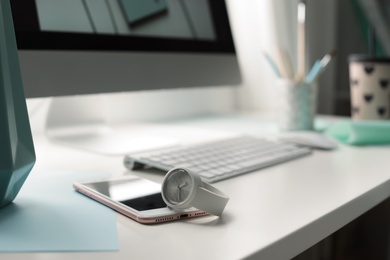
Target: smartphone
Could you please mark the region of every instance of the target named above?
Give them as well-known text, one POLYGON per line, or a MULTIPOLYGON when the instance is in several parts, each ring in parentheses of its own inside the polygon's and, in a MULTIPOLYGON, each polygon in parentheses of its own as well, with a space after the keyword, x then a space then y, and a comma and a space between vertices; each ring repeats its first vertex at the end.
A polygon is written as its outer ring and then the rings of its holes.
POLYGON ((99 180, 87 182, 75 182, 73 186, 75 190, 103 204, 128 217, 138 222, 145 224, 151 224, 198 217, 208 215, 208 213, 192 208, 182 211, 175 211, 167 207, 161 196, 161 185, 157 183, 135 176, 129 176, 115 179, 99 180))

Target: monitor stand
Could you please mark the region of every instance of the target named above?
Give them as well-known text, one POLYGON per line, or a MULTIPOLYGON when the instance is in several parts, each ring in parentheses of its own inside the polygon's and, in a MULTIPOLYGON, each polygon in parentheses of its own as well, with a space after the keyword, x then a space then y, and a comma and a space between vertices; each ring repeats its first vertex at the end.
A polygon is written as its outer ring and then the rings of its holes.
POLYGON ((143 123, 114 123, 107 119, 107 108, 102 95, 94 95, 90 96, 64 97, 53 98, 50 105, 46 121, 46 131, 49 138, 54 142, 85 150, 104 154, 119 155, 176 145, 178 142, 174 137, 164 136, 164 133, 169 133, 169 127, 163 124, 143 123))

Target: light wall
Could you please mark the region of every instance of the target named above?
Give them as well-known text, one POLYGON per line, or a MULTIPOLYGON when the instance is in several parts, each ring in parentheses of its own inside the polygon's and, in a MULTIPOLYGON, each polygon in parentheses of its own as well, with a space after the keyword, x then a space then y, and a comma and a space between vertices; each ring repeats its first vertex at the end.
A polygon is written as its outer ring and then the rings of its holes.
POLYGON ((272 21, 274 12, 271 0, 263 0, 259 1, 253 0, 244 1, 234 0, 227 0, 231 20, 233 33, 243 78, 242 86, 238 93, 238 109, 248 111, 254 110, 268 112, 274 109, 273 101, 275 98, 273 88, 275 76, 263 57, 263 51, 270 51, 276 40, 276 31, 275 25, 272 21))

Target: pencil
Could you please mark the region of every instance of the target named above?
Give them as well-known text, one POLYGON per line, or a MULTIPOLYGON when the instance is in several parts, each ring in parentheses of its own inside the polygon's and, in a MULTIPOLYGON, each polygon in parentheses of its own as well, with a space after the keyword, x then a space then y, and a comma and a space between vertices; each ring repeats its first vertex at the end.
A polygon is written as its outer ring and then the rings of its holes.
POLYGON ((306 9, 306 5, 305 1, 300 1, 298 4, 298 10, 297 19, 298 23, 297 34, 297 58, 298 62, 297 67, 297 71, 296 80, 299 81, 303 81, 303 80, 305 76, 305 58, 306 60, 305 51, 305 31, 306 9))
POLYGON ((288 79, 293 79, 294 75, 292 67, 290 58, 288 54, 281 48, 277 46, 275 48, 275 57, 277 65, 281 74, 283 78, 288 79))
POLYGON ((273 71, 274 71, 275 75, 279 78, 282 76, 279 69, 277 65, 270 55, 267 52, 263 51, 263 55, 273 71))
POLYGON ((332 49, 320 60, 317 60, 314 64, 312 68, 306 77, 305 81, 310 84, 313 83, 326 68, 329 63, 334 56, 336 56, 336 50, 332 49))

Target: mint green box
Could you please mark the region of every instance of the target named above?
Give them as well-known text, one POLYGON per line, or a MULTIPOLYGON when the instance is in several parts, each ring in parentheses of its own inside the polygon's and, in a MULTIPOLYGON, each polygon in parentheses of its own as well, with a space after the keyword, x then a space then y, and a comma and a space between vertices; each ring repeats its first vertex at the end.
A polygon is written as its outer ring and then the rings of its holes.
POLYGON ((35 162, 35 154, 26 104, 18 57, 15 35, 10 4, 9 0, 0 0, 0 208, 10 203, 14 200, 29 174, 35 162))

